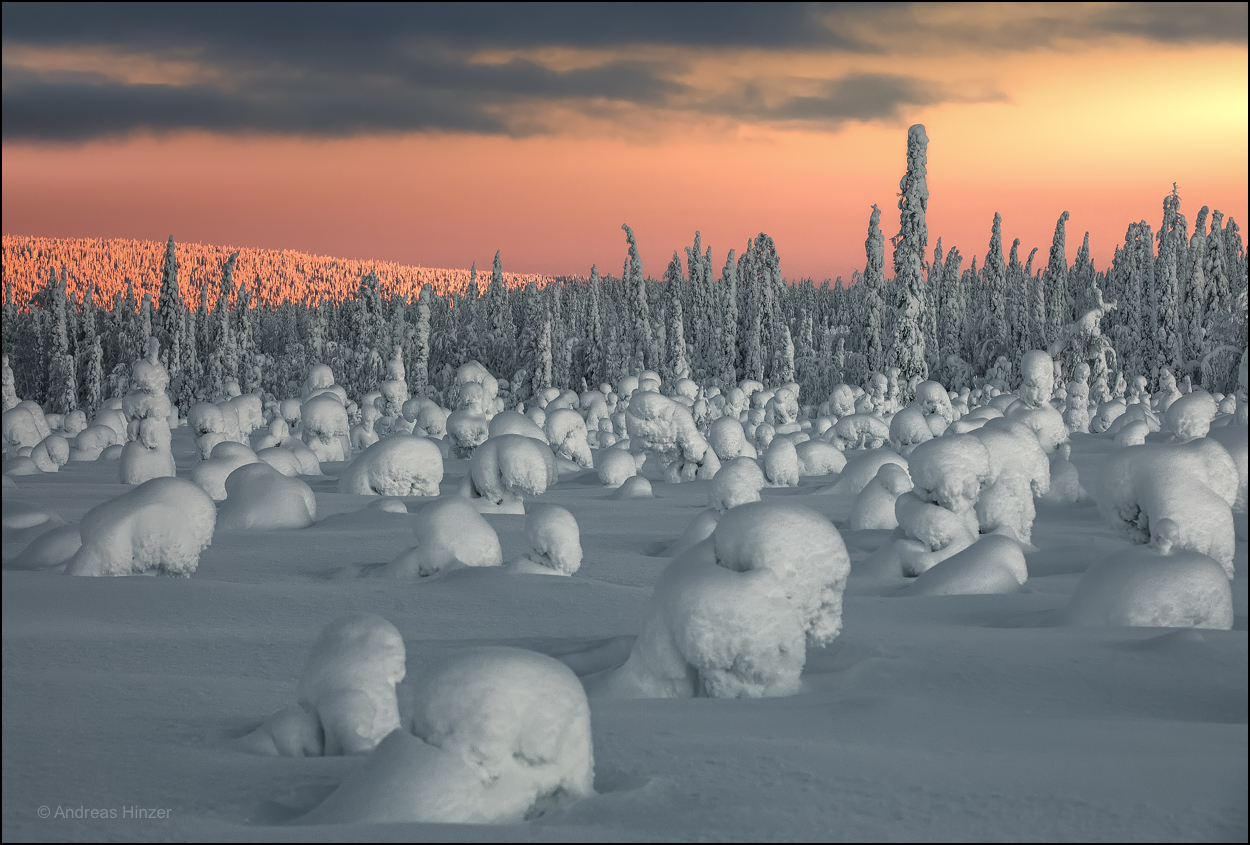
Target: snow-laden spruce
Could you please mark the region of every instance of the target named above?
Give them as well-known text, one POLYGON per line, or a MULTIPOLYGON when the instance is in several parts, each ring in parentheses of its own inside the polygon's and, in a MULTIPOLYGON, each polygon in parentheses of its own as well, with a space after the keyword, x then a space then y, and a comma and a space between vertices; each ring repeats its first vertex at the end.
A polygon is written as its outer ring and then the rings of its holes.
POLYGON ((840 632, 842 594, 851 563, 839 533, 823 516, 801 505, 760 502, 733 508, 720 517, 711 536, 674 560, 656 582, 646 622, 625 665, 590 681, 593 694, 614 697, 751 697, 789 695, 797 692, 808 645, 824 646, 840 632))
POLYGON ((521 435, 508 434, 488 439, 474 449, 463 493, 484 509, 515 513, 524 513, 523 498, 541 496, 549 487, 559 481, 555 457, 550 448, 540 442, 521 435))

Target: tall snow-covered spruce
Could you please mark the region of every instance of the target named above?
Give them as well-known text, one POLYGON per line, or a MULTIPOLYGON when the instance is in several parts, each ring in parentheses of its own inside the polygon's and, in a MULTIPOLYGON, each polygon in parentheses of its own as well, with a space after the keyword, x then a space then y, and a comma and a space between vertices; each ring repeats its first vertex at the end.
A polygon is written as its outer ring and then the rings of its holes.
POLYGON ((909 128, 907 148, 907 169, 901 180, 898 207, 900 211, 900 231, 893 239, 896 300, 894 306, 892 341, 888 359, 890 364, 899 368, 901 381, 905 385, 926 379, 928 375, 925 340, 925 324, 927 317, 927 299, 925 281, 928 238, 926 216, 929 194, 926 181, 928 138, 923 125, 917 124, 909 128))

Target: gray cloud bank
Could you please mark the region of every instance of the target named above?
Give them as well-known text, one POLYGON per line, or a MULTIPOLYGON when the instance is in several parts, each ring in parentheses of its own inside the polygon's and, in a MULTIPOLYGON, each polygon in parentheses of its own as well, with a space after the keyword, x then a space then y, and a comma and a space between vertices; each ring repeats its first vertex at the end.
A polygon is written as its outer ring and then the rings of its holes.
POLYGON ((1126 35, 1161 42, 1245 43, 1246 4, 1118 4, 1088 8, 1077 20, 1052 7, 1010 22, 978 25, 974 6, 949 24, 924 23, 912 4, 423 4, 412 6, 381 4, 5 4, 3 8, 3 137, 7 140, 78 141, 133 132, 187 129, 328 136, 435 130, 514 135, 553 130, 517 116, 555 103, 592 115, 607 105, 680 109, 750 120, 811 122, 836 125, 848 120, 897 119, 906 108, 968 98, 933 82, 903 75, 860 73, 825 82, 821 91, 768 103, 752 85, 729 95, 706 95, 679 81, 683 48, 695 53, 716 50, 877 55, 906 51, 910 42, 942 40, 964 49, 1013 50, 1126 35), (54 70, 21 63, 23 52, 88 50, 187 64, 207 71, 193 82, 127 82, 110 73, 54 70), (520 57, 497 65, 475 62, 472 54, 487 49, 521 51, 545 47, 612 51, 596 66, 557 71, 520 57))

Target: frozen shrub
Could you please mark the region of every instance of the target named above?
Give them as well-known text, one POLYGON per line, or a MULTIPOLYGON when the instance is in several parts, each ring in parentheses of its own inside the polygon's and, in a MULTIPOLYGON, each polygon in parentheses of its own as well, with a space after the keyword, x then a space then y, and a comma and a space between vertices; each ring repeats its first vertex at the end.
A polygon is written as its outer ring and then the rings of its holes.
POLYGON ((924 381, 916 386, 914 405, 925 417, 936 415, 943 419, 947 424, 954 421, 955 415, 948 391, 940 384, 934 381, 924 381))
POLYGON ((490 567, 502 565, 502 552, 497 533, 472 504, 464 499, 454 497, 436 501, 420 510, 413 525, 413 532, 418 542, 416 546, 401 553, 395 560, 378 570, 376 574, 385 577, 425 577, 448 569, 462 567, 490 567))
POLYGON ((264 417, 261 399, 257 394, 244 394, 228 399, 228 404, 235 412, 238 419, 239 431, 239 442, 246 443, 250 434, 264 426, 264 417))
POLYGON ((800 467, 798 455, 794 445, 788 439, 778 438, 770 445, 764 456, 764 466, 765 474, 772 485, 796 487, 799 481, 800 473, 800 467))
POLYGON ((304 481, 286 476, 265 462, 253 462, 234 470, 225 481, 226 498, 219 509, 217 527, 221 530, 272 530, 305 528, 315 523, 316 501, 312 489, 304 481))
POLYGON ((1021 546, 1015 541, 1005 536, 994 535, 984 537, 966 549, 940 562, 920 574, 907 590, 909 594, 926 596, 996 594, 1016 592, 1027 579, 1027 566, 1021 546))
POLYGON ((365 763, 301 822, 326 824, 419 822, 434 823, 518 823, 562 802, 593 794, 593 750, 588 703, 580 682, 568 667, 545 654, 504 647, 474 649, 421 685, 412 727, 417 737, 399 730, 387 737, 365 763))
POLYGON ((194 466, 191 473, 191 480, 200 486, 215 501, 223 501, 226 497, 225 480, 238 468, 258 461, 256 454, 247 447, 231 441, 225 441, 215 446, 209 459, 194 466))
POLYGON ((66 414, 60 427, 62 435, 68 438, 72 438, 88 427, 87 416, 84 411, 80 409, 76 409, 66 414))
POLYGON ((885 463, 880 466, 875 477, 863 489, 856 498, 846 526, 851 530, 872 530, 893 529, 899 527, 894 508, 898 497, 912 489, 912 482, 905 467, 892 463, 885 463))
POLYGON ((606 487, 619 487, 629 478, 636 476, 638 465, 634 455, 626 451, 618 449, 609 449, 600 453, 598 460, 597 473, 600 480, 606 487))
POLYGON ((407 496, 437 496, 444 469, 441 452, 433 442, 425 438, 406 434, 396 434, 371 445, 348 466, 339 478, 338 492, 360 495, 407 496))
POLYGON ((664 462, 671 481, 698 478, 711 479, 721 465, 716 454, 698 431, 688 410, 680 404, 658 393, 640 392, 631 398, 627 411, 626 422, 632 452, 656 452, 664 462))
POLYGON ((158 418, 146 418, 138 421, 137 438, 126 443, 122 450, 119 470, 121 484, 140 484, 155 478, 176 476, 176 465, 171 449, 171 433, 165 420, 158 418))
POLYGON ((1022 383, 1018 393, 1025 406, 1029 408, 1039 408, 1050 400, 1054 385, 1054 362, 1050 355, 1040 350, 1032 350, 1025 353, 1021 360, 1021 369, 1022 383))
POLYGON ((1122 447, 1143 445, 1146 441, 1147 436, 1151 433, 1149 425, 1144 420, 1136 419, 1119 428, 1114 437, 1115 444, 1122 447))
POLYGON ((1032 430, 1039 444, 1047 455, 1053 454, 1059 445, 1068 442, 1068 429, 1062 415, 1059 411, 1047 404, 1036 408, 1029 408, 1022 402, 1013 407, 1005 416, 1017 421, 1032 430))
POLYGON ((1224 569, 1213 559, 1201 553, 1174 547, 1178 532, 1177 527, 1170 519, 1162 519, 1156 527, 1156 538, 1151 546, 1128 549, 1091 566, 1082 577, 1061 617, 1067 624, 1082 626, 1109 626, 1231 629, 1234 619, 1232 592, 1224 569))
POLYGON ((837 418, 848 416, 855 413, 855 393, 851 386, 844 383, 840 383, 834 386, 828 401, 830 415, 837 418))
POLYGON ((495 505, 512 504, 520 506, 522 498, 539 496, 559 480, 555 459, 550 449, 536 441, 520 435, 502 435, 488 440, 475 450, 470 465, 471 492, 495 505))
POLYGON ((545 422, 546 439, 557 456, 572 461, 582 468, 589 468, 593 467, 585 422, 576 411, 567 408, 551 410, 549 406, 545 422))
POLYGON ((316 642, 301 675, 298 691, 299 705, 318 719, 324 736, 323 754, 328 755, 358 754, 370 751, 390 733, 401 726, 395 687, 406 675, 406 655, 402 637, 390 622, 375 614, 361 613, 342 618, 326 626, 316 642))
POLYGON ((645 625, 624 667, 593 682, 596 693, 622 697, 756 697, 794 694, 797 690, 807 647, 828 644, 841 629, 841 597, 850 565, 846 549, 836 529, 818 513, 799 505, 755 503, 735 508, 723 515, 709 539, 673 561, 657 581, 645 625))
POLYGON ((459 409, 470 408, 479 413, 488 414, 492 413, 493 404, 498 394, 499 383, 482 364, 474 360, 461 365, 455 375, 453 385, 453 404, 459 409), (477 385, 476 389, 470 385, 477 385), (466 396, 470 397, 466 403, 466 396))
POLYGON ((740 457, 732 460, 725 464, 713 479, 709 491, 709 506, 721 513, 740 505, 760 501, 760 492, 766 485, 764 474, 755 460, 745 457, 740 457))
POLYGON ((304 442, 320 461, 342 461, 347 459, 351 450, 349 438, 350 428, 346 408, 333 394, 321 393, 305 401, 301 408, 302 434, 304 442))
POLYGON ((1184 444, 1130 446, 1117 452, 1106 461, 1095 496, 1101 513, 1108 523, 1133 542, 1143 544, 1157 538, 1157 523, 1167 519, 1177 534, 1168 540, 1170 546, 1210 556, 1224 567, 1229 578, 1233 577, 1232 561, 1236 542, 1231 506, 1236 502, 1239 482, 1237 467, 1228 452, 1211 438, 1201 438, 1184 444))
POLYGON ((195 483, 174 477, 163 477, 148 481, 121 495, 94 507, 83 518, 79 527, 82 545, 66 567, 67 574, 90 576, 157 574, 189 576, 198 565, 200 554, 211 542, 217 514, 212 500, 195 483))
POLYGON ((1107 432, 1114 423, 1126 411, 1126 404, 1121 400, 1115 399, 1103 402, 1099 405, 1096 413, 1090 423, 1090 431, 1097 434, 1107 432))
POLYGON ((529 549, 524 556, 513 564, 514 569, 525 572, 544 574, 571 575, 579 569, 582 559, 579 527, 575 518, 569 511, 559 506, 547 504, 534 504, 526 515, 525 531, 529 549))
POLYGON ((822 440, 813 439, 798 443, 795 446, 800 465, 800 476, 823 476, 839 473, 845 468, 847 460, 844 454, 833 445, 822 440))
POLYGON ((33 448, 29 457, 42 472, 56 472, 69 461, 70 451, 69 441, 63 436, 59 434, 50 434, 33 448))
POLYGON ((214 446, 226 439, 226 424, 220 407, 210 403, 197 403, 188 410, 188 424, 195 438, 201 460, 207 460, 214 446))
POLYGON ((1247 426, 1238 424, 1231 424, 1211 430, 1208 437, 1222 445, 1232 458, 1237 471, 1238 484, 1232 507, 1234 513, 1246 515, 1247 509, 1247 426))

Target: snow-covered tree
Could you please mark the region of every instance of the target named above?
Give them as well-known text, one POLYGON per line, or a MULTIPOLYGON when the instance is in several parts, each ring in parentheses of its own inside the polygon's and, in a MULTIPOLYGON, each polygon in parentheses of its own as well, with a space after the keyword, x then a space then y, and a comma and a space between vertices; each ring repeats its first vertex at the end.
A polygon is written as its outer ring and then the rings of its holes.
POLYGON ((927 319, 926 293, 924 279, 927 271, 926 258, 928 239, 926 216, 929 195, 926 182, 928 138, 923 124, 915 124, 908 130, 907 169, 900 182, 899 208, 900 212, 900 232, 892 239, 895 276, 895 296, 892 326, 892 342, 887 359, 890 365, 899 367, 902 382, 928 378, 925 341, 925 323, 927 319))
POLYGON ((622 228, 626 234, 628 246, 628 253, 623 273, 623 280, 627 291, 629 307, 627 329, 629 333, 627 343, 629 352, 627 367, 631 370, 637 372, 656 362, 647 358, 652 342, 652 331, 650 323, 650 311, 642 264, 634 233, 628 225, 622 223, 622 228))
POLYGON ((863 288, 858 298, 860 302, 858 327, 861 331, 858 347, 863 351, 868 369, 875 372, 881 372, 886 366, 886 352, 881 337, 884 306, 882 295, 885 287, 884 270, 884 241, 880 228, 880 210, 874 203, 870 217, 867 237, 865 242, 866 258, 865 272, 858 286, 863 288))
POLYGON ((1044 343, 1049 344, 1056 340, 1063 328, 1070 320, 1069 312, 1068 269, 1066 258, 1066 222, 1071 218, 1066 209, 1058 218, 1052 242, 1048 264, 1043 276, 1046 298, 1047 314, 1046 333, 1044 343))

